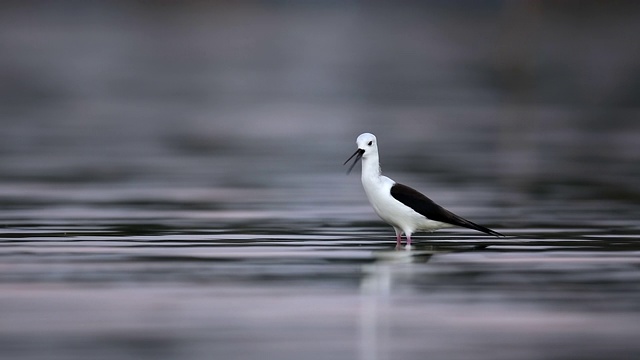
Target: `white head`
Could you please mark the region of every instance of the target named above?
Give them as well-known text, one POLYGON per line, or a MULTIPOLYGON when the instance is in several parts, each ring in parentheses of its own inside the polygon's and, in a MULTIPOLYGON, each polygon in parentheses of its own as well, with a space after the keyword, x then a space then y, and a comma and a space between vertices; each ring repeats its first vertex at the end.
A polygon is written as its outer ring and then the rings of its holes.
POLYGON ((377 157, 378 153, 377 140, 374 134, 368 133, 364 133, 359 135, 356 141, 358 148, 354 154, 345 161, 344 165, 348 163, 354 156, 356 157, 353 163, 349 168, 348 173, 350 173, 360 159, 362 158, 366 159, 374 156, 377 157))

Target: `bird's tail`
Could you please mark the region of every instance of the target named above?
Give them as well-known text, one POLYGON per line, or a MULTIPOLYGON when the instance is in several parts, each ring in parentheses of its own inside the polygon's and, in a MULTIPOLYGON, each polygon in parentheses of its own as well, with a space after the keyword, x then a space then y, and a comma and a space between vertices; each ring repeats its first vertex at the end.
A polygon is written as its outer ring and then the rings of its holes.
POLYGON ((493 236, 500 237, 504 237, 506 236, 498 232, 472 222, 449 212, 452 217, 452 224, 459 226, 464 227, 482 232, 493 236))

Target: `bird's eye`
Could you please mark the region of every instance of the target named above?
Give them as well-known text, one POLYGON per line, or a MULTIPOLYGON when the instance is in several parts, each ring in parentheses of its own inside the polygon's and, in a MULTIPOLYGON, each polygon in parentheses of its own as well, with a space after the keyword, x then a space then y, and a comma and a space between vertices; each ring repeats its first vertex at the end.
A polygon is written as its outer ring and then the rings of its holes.
POLYGON ((368 144, 370 147, 372 145, 372 141, 369 141, 368 144))

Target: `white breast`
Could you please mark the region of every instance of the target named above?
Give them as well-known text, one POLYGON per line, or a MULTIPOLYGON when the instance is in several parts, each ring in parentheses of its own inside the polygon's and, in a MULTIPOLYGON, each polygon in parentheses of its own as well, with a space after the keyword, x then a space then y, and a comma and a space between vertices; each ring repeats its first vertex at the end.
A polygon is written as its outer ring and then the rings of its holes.
POLYGON ((393 226, 406 231, 413 231, 419 227, 421 222, 423 222, 426 218, 400 202, 391 196, 390 191, 395 182, 387 177, 381 176, 377 179, 371 179, 368 181, 363 181, 363 186, 368 199, 378 216, 383 220, 393 226))

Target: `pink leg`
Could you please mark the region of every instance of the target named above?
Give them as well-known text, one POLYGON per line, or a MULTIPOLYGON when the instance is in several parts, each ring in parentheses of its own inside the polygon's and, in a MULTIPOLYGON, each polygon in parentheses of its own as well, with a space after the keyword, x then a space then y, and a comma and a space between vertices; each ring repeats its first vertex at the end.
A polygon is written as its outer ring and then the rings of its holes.
POLYGON ((396 235, 396 246, 397 248, 402 246, 402 230, 395 228, 394 228, 396 235))
POLYGON ((406 246, 409 247, 411 246, 411 234, 407 233, 406 236, 407 241, 406 242, 406 246))
POLYGON ((396 235, 396 246, 398 247, 402 246, 402 238, 400 233, 399 233, 397 234, 396 235))

